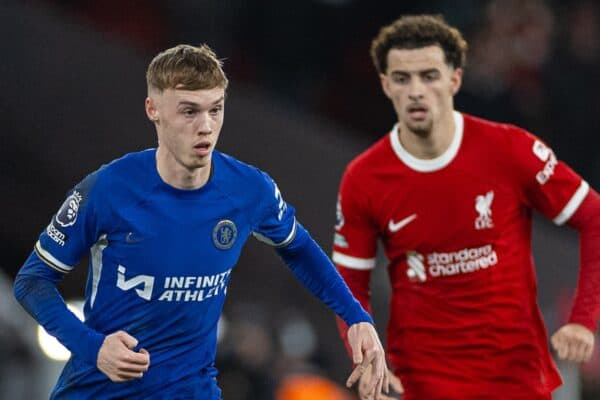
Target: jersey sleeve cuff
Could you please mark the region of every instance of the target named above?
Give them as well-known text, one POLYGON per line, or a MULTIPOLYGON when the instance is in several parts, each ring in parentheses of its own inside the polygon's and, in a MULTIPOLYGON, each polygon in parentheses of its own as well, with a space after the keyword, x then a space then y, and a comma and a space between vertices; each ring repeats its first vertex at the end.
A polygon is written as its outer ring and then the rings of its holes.
POLYGON ((597 323, 594 318, 589 318, 581 316, 573 316, 569 319, 569 323, 573 323, 582 325, 583 326, 590 330, 590 331, 595 333, 597 329, 597 323))
POLYGON ((332 258, 333 262, 341 266, 352 269, 359 270, 371 270, 375 268, 376 258, 361 258, 350 256, 334 251, 332 254, 332 258))
POLYGON ((580 185, 563 209, 552 221, 557 225, 561 225, 568 221, 577 210, 585 198, 589 191, 589 184, 585 181, 583 179, 580 185))
POLYGON ((290 232, 286 238, 282 241, 278 243, 270 239, 266 236, 260 233, 256 232, 252 232, 252 235, 258 240, 271 246, 278 248, 286 246, 293 241, 296 235, 297 229, 297 222, 294 217, 292 228, 290 232))
POLYGON ((49 252, 43 248, 39 240, 35 243, 34 249, 38 257, 45 263, 52 268, 62 273, 67 273, 71 271, 74 267, 66 264, 62 262, 55 257, 49 252))

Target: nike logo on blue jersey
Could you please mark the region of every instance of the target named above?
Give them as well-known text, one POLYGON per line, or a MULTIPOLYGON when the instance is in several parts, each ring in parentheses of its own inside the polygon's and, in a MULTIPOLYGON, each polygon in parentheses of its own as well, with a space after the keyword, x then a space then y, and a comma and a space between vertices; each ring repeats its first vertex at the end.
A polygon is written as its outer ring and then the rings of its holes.
POLYGON ((135 233, 131 232, 130 232, 126 235, 125 240, 125 242, 130 244, 142 242, 143 240, 144 239, 140 236, 137 236, 135 233))

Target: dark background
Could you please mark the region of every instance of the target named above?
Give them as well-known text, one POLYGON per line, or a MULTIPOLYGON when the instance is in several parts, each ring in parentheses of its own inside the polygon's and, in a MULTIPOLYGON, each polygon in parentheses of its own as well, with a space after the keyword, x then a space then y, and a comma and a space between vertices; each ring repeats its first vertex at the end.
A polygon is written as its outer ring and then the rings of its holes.
MULTIPOLYGON (((155 146, 155 132, 144 113, 145 69, 155 53, 178 43, 209 44, 224 61, 230 85, 219 149, 268 171, 278 183, 287 201, 296 207, 299 219, 328 252, 331 246, 337 186, 346 163, 389 130, 397 118, 382 92, 368 53, 370 42, 381 26, 406 13, 440 13, 463 31, 470 45, 463 89, 456 99, 457 109, 495 120, 517 124, 540 136, 596 189, 600 187, 599 127, 600 103, 600 5, 597 1, 473 0, 403 2, 354 0, 255 1, 161 0, 130 1, 52 0, 3 1, 0 5, 0 180, 2 208, 0 272, 9 283, 31 250, 36 238, 62 203, 65 193, 88 173, 124 153, 155 146)), ((341 384, 351 367, 335 328, 333 314, 305 292, 270 248, 251 240, 234 274, 224 313, 228 326, 218 352, 225 399, 267 399, 288 371, 310 371, 341 384)), ((535 232, 541 303, 551 330, 564 318, 577 277, 577 236, 568 229, 558 229, 543 221, 536 221, 535 232)), ((373 281, 375 316, 382 335, 386 324, 388 290, 383 259, 373 281)), ((82 298, 87 269, 86 260, 60 284, 65 299, 82 298)), ((600 369, 594 364, 583 371, 584 395, 594 396, 600 369)), ((0 357, 0 367, 7 368, 9 357, 0 357)))

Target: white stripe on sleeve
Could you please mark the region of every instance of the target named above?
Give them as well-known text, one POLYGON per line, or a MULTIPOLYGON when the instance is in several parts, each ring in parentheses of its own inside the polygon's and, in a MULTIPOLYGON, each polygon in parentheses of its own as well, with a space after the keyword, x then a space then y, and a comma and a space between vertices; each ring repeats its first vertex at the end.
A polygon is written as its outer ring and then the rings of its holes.
POLYGON ((38 240, 35 245, 35 249, 37 253, 43 261, 47 264, 60 272, 70 272, 74 267, 69 265, 65 264, 57 259, 51 254, 49 252, 42 248, 40 241, 38 240))
POLYGON ((296 236, 297 226, 296 220, 294 217, 293 225, 291 230, 286 239, 279 243, 276 243, 267 237, 257 232, 252 232, 252 234, 256 239, 269 245, 275 247, 284 247, 288 245, 296 236))
POLYGON ((589 185, 586 181, 582 180, 581 184, 572 197, 563 209, 553 220, 554 224, 561 225, 568 221, 577 210, 585 198, 589 191, 589 185))
POLYGON ((333 262, 340 265, 351 269, 360 270, 370 270, 375 268, 376 260, 375 258, 368 259, 349 256, 342 254, 338 252, 334 251, 332 255, 333 262))

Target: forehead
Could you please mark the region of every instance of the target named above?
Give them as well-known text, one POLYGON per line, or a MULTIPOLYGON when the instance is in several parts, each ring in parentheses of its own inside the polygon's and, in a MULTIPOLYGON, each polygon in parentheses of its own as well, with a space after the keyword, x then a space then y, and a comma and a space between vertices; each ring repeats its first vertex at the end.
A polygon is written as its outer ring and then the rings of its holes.
POLYGON ((408 72, 420 71, 432 69, 437 69, 441 70, 450 68, 445 61, 445 55, 441 47, 435 45, 413 49, 399 49, 393 48, 388 52, 387 59, 387 72, 401 71, 408 72))
POLYGON ((212 89, 187 90, 183 89, 165 89, 161 95, 162 100, 170 104, 191 103, 196 104, 199 106, 210 106, 224 99, 225 89, 217 87, 212 89))

